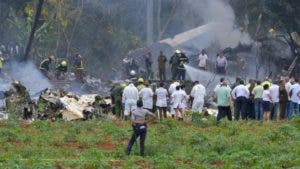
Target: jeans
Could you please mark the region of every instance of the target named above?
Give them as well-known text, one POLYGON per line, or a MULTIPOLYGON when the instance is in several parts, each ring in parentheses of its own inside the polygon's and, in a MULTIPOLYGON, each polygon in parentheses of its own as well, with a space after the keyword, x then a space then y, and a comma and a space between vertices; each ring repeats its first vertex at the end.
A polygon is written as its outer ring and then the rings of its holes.
POLYGON ((223 106, 218 106, 218 108, 217 121, 219 121, 223 118, 227 116, 227 119, 230 121, 232 121, 232 114, 230 108, 230 106, 225 106, 227 107, 223 106))
POLYGON ((298 116, 300 116, 300 112, 299 108, 300 108, 299 104, 294 102, 291 102, 291 111, 288 118, 290 119, 293 115, 294 114, 298 116))
POLYGON ((144 149, 145 141, 147 133, 147 125, 145 124, 139 124, 131 126, 133 127, 133 132, 134 132, 129 142, 126 153, 128 155, 130 154, 132 147, 134 144, 137 138, 140 137, 140 155, 143 156, 144 156, 144 149))
POLYGON ((178 69, 178 72, 177 77, 178 75, 177 79, 179 80, 183 80, 184 81, 185 80, 185 76, 186 70, 182 69, 178 69))
POLYGON ((240 119, 240 115, 241 116, 243 120, 247 119, 247 111, 246 113, 247 105, 247 98, 245 97, 237 97, 236 101, 235 102, 235 120, 239 120, 240 119))
POLYGON ((258 120, 262 120, 263 115, 262 100, 261 98, 258 98, 254 100, 255 108, 255 119, 258 120))
POLYGON ((255 112, 254 101, 251 99, 247 99, 247 109, 246 107, 247 114, 247 118, 254 119, 255 119, 255 112))
POLYGON ((272 103, 271 111, 270 118, 272 120, 276 120, 277 118, 277 116, 279 108, 279 103, 278 102, 276 103, 272 103))

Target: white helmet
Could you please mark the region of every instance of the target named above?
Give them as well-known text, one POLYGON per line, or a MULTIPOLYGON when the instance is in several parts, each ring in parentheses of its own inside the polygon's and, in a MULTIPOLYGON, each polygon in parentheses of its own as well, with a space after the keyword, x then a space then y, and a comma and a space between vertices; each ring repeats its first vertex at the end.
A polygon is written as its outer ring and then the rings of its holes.
POLYGON ((136 75, 136 71, 135 70, 131 70, 130 73, 131 76, 135 76, 136 75))

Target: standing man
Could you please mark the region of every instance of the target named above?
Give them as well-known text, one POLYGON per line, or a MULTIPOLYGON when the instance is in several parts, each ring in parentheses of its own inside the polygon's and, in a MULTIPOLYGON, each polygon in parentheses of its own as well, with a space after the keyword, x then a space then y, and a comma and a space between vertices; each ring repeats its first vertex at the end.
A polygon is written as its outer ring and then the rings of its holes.
POLYGON ((299 79, 295 78, 295 84, 293 84, 290 88, 289 95, 290 93, 291 101, 291 115, 290 113, 289 118, 291 118, 293 114, 298 115, 296 116, 300 116, 299 105, 299 100, 298 93, 300 92, 300 88, 299 79))
POLYGON ((152 59, 152 53, 149 51, 146 56, 145 60, 146 72, 147 75, 146 76, 147 80, 148 79, 154 78, 151 76, 153 76, 152 67, 153 60, 152 59))
POLYGON ((247 110, 247 100, 249 97, 249 93, 250 95, 248 88, 244 85, 244 81, 242 79, 240 82, 240 85, 236 86, 232 91, 232 96, 235 101, 235 120, 239 120, 241 114, 242 119, 245 120, 247 119, 246 108, 247 110))
POLYGON ((190 95, 194 98, 193 101, 192 108, 192 112, 197 113, 195 112, 202 113, 202 111, 204 103, 204 98, 206 95, 206 91, 205 87, 201 84, 200 85, 199 81, 197 81, 193 84, 195 84, 191 91, 191 94, 190 95))
POLYGON ((132 111, 136 109, 136 103, 139 97, 138 94, 138 89, 133 85, 135 84, 131 83, 126 87, 125 88, 122 95, 122 102, 125 103, 125 108, 124 113, 125 119, 126 121, 132 111))
POLYGON ((126 152, 127 155, 130 155, 131 150, 137 138, 140 137, 140 155, 143 156, 144 156, 145 139, 146 139, 147 131, 147 123, 145 119, 146 114, 147 115, 150 115, 155 118, 155 115, 149 111, 145 109, 143 109, 143 102, 140 100, 139 99, 136 103, 137 109, 135 110, 133 110, 131 117, 132 122, 133 134, 128 144, 126 152))
MULTIPOLYGON (((176 87, 180 85, 179 82, 178 82, 175 80, 174 79, 168 90, 169 91, 169 95, 172 96, 172 94, 176 91, 176 87)), ((175 115, 175 111, 173 106, 174 102, 173 98, 171 96, 170 98, 170 105, 171 109, 170 107, 170 112, 172 116, 173 119, 175 115)))
POLYGON ((84 80, 84 62, 82 57, 78 52, 76 55, 75 53, 74 63, 75 75, 78 81, 82 82, 83 84, 84 80))
POLYGON ((218 56, 216 62, 216 67, 217 73, 221 74, 225 74, 226 73, 227 65, 227 61, 226 57, 225 57, 223 52, 221 52, 218 56))
POLYGON ((154 94, 152 90, 149 86, 149 82, 147 80, 145 83, 145 88, 144 88, 139 92, 139 96, 142 98, 143 104, 143 108, 148 110, 152 112, 153 110, 153 96, 154 94))
POLYGON ((252 92, 253 96, 254 94, 254 98, 255 114, 255 119, 258 120, 262 120, 263 116, 263 112, 262 101, 263 103, 262 97, 264 89, 261 85, 261 81, 257 81, 257 85, 254 88, 252 92))
POLYGON ((50 67, 51 63, 55 61, 55 57, 54 55, 50 55, 47 59, 44 59, 40 64, 39 70, 40 68, 40 70, 47 78, 51 78, 50 75, 50 67))
POLYGON ((187 57, 184 53, 181 52, 179 59, 178 72, 177 76, 178 80, 186 81, 185 80, 186 74, 186 70, 184 65, 189 62, 188 58, 187 57))
POLYGON ((167 102, 168 92, 164 87, 164 83, 160 83, 159 87, 160 88, 156 89, 155 94, 157 98, 156 105, 156 106, 158 110, 158 115, 159 113, 158 117, 160 118, 161 121, 164 117, 166 120, 167 116, 167 102))
POLYGON ((218 121, 219 121, 223 118, 227 116, 227 119, 231 121, 232 121, 232 115, 230 107, 231 97, 231 93, 230 95, 231 90, 228 86, 227 88, 227 82, 225 81, 223 81, 220 87, 216 89, 215 94, 217 98, 218 111, 217 120, 218 121))
POLYGON ((286 119, 287 115, 287 105, 289 100, 288 93, 285 87, 285 80, 281 80, 280 82, 279 93, 279 107, 280 111, 279 115, 279 119, 282 120, 286 119))
POLYGON ((164 55, 162 51, 160 51, 160 54, 157 61, 158 62, 159 80, 161 81, 165 81, 166 79, 166 65, 167 59, 165 55, 164 55))
POLYGON ((198 58, 199 64, 198 65, 201 70, 207 70, 207 62, 206 64, 208 57, 205 50, 203 49, 199 55, 198 58))
POLYGON ((272 97, 272 102, 273 100, 272 104, 271 109, 270 119, 272 120, 276 120, 277 118, 277 116, 279 108, 279 88, 278 83, 276 80, 271 86, 269 89, 271 97, 272 97))
POLYGON ((170 66, 171 64, 172 79, 176 79, 177 78, 178 70, 179 62, 180 52, 181 54, 180 50, 177 49, 175 52, 175 53, 171 58, 169 62, 170 66))

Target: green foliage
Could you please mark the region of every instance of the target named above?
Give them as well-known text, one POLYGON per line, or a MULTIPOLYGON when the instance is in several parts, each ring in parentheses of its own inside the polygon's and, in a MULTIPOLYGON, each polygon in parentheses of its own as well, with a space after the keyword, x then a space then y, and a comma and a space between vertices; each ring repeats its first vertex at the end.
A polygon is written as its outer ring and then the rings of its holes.
POLYGON ((16 121, 4 121, 0 128, 0 168, 7 168, 122 168, 183 168, 292 168, 296 168, 300 165, 299 156, 300 153, 299 146, 300 137, 298 125, 299 119, 295 118, 290 122, 269 122, 265 123, 253 121, 230 122, 226 121, 222 121, 214 124, 213 119, 208 119, 209 123, 204 126, 185 122, 180 122, 170 119, 154 124, 150 124, 148 130, 148 135, 146 141, 146 157, 142 158, 138 156, 139 152, 139 143, 134 145, 132 154, 129 156, 125 156, 125 149, 130 138, 132 131, 130 123, 118 121, 114 122, 108 121, 99 121, 95 120, 89 121, 66 122, 62 121, 55 122, 41 121, 37 121, 28 126, 21 125, 16 121))

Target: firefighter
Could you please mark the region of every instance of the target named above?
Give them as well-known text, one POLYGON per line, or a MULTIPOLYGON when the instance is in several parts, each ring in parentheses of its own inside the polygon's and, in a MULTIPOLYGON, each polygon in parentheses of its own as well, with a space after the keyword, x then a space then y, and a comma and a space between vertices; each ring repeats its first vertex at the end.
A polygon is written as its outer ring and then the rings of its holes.
POLYGON ((169 63, 171 66, 172 78, 173 80, 177 78, 179 62, 180 52, 181 54, 180 50, 176 50, 175 53, 171 58, 169 62, 169 63))
POLYGON ((44 75, 49 78, 50 78, 50 67, 51 63, 55 61, 55 57, 56 56, 52 55, 50 56, 46 59, 45 59, 40 63, 40 67, 39 68, 44 75))
POLYGON ((177 79, 184 81, 185 81, 186 74, 186 70, 184 65, 189 62, 189 60, 185 54, 183 53, 181 53, 179 58, 178 59, 179 65, 178 63, 177 77, 178 75, 177 79))
POLYGON ((62 60, 56 68, 56 77, 57 79, 61 79, 66 75, 68 68, 67 62, 66 60, 62 60))
POLYGON ((144 87, 145 89, 144 80, 143 78, 139 78, 138 80, 138 84, 137 87, 138 91, 141 91, 144 87))
POLYGON ((84 75, 85 77, 84 70, 84 62, 82 57, 78 52, 76 55, 75 53, 74 66, 75 71, 75 75, 77 79, 77 80, 83 83, 84 81, 84 75))

